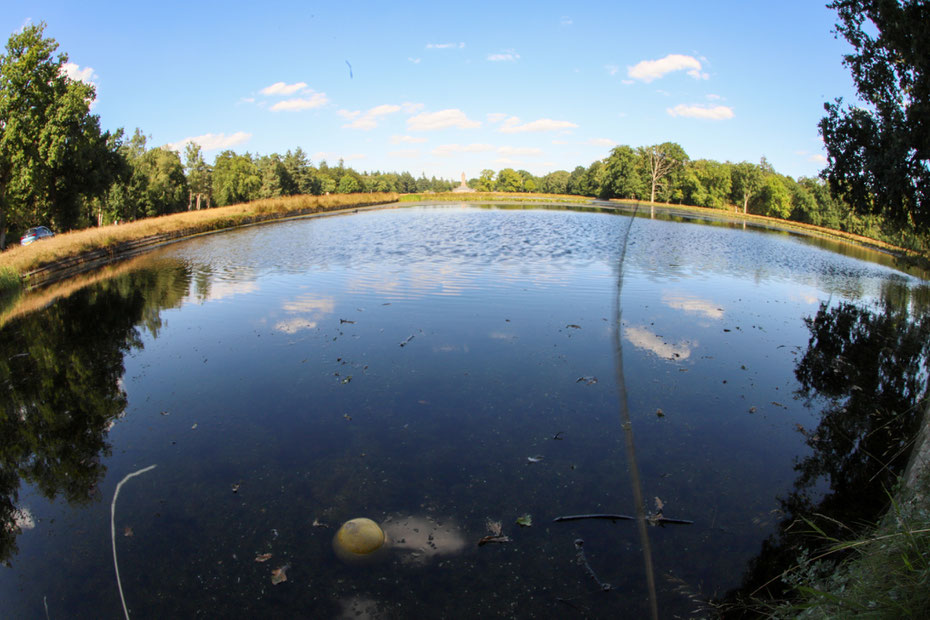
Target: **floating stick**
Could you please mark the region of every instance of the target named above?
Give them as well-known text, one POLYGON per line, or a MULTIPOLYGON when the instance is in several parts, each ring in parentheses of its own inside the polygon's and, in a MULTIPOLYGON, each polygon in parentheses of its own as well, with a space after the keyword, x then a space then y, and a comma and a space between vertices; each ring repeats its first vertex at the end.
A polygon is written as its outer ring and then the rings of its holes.
POLYGON ((123 484, 132 478, 154 469, 156 466, 154 464, 145 468, 138 470, 127 475, 117 484, 111 505, 111 535, 114 565, 119 592, 126 620, 130 617, 121 585, 120 577, 117 560, 115 526, 115 510, 118 494, 123 484))

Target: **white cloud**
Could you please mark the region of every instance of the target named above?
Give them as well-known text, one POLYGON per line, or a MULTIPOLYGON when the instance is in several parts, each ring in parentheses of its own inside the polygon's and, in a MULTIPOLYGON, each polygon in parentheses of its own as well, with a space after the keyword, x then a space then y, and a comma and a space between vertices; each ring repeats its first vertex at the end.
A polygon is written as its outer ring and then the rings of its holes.
POLYGON ((307 84, 303 82, 288 85, 284 82, 277 82, 260 90, 260 93, 267 96, 285 96, 292 95, 307 88, 307 84))
POLYGON ((492 163, 499 165, 508 166, 520 165, 520 161, 505 157, 495 159, 492 163))
POLYGON ((619 66, 611 64, 609 64, 604 67, 608 74, 612 76, 616 75, 619 72, 620 68, 619 66))
POLYGON ((339 110, 337 114, 351 121, 341 127, 346 128, 369 130, 376 128, 380 117, 395 113, 401 110, 401 106, 384 104, 374 107, 363 113, 356 111, 339 110))
POLYGON ((680 104, 672 108, 667 108, 667 113, 672 116, 676 116, 694 118, 709 120, 723 120, 735 117, 733 111, 730 107, 720 105, 716 106, 702 105, 692 105, 680 104))
POLYGON ((418 143, 422 143, 427 141, 427 138, 410 136, 406 135, 393 135, 391 138, 391 144, 418 143))
POLYGON ((209 151, 221 149, 226 149, 247 142, 253 134, 239 131, 228 136, 222 133, 217 134, 209 133, 198 136, 185 138, 177 142, 166 144, 165 148, 181 153, 188 143, 196 143, 205 151, 209 151))
POLYGON ((514 133, 533 132, 554 131, 577 128, 577 124, 567 121, 562 121, 550 119, 542 119, 522 124, 519 118, 512 116, 505 121, 498 131, 505 133, 514 133))
POLYGON ((273 105, 270 109, 273 111, 297 111, 316 108, 326 105, 329 101, 325 93, 314 93, 308 97, 291 99, 281 101, 273 105))
POLYGON ((586 144, 593 146, 613 147, 617 145, 616 141, 606 138, 592 138, 588 140, 587 139, 586 144))
POLYGON ((415 149, 403 149, 401 150, 388 151, 387 155, 391 157, 402 158, 418 158, 420 155, 420 151, 415 149))
POLYGON ((564 140, 561 140, 555 139, 550 142, 554 145, 565 145, 569 144, 569 142, 564 140))
POLYGON ((565 26, 569 26, 573 24, 573 20, 569 17, 565 16, 562 16, 560 20, 560 25, 565 26))
POLYGON ((684 360, 689 357, 697 342, 682 341, 675 343, 666 342, 661 337, 644 327, 629 327, 624 329, 624 336, 636 347, 643 350, 649 351, 662 358, 674 360, 684 360))
POLYGON ((465 47, 464 41, 459 43, 448 43, 436 44, 430 43, 426 45, 426 49, 461 49, 465 47))
POLYGON ((486 57, 488 61, 497 62, 512 62, 518 60, 521 56, 513 50, 504 50, 503 52, 495 54, 490 54, 486 57))
POLYGON ((98 78, 93 69, 94 68, 88 67, 82 68, 74 63, 68 62, 61 65, 61 73, 75 81, 80 81, 97 86, 94 80, 98 78))
POLYGON ((808 161, 818 163, 826 163, 827 159, 824 155, 820 154, 815 154, 808 157, 808 161))
POLYGON ((671 308, 683 311, 684 313, 699 314, 710 319, 721 319, 724 315, 724 310, 717 304, 709 300, 699 298, 689 295, 682 295, 669 292, 664 292, 662 299, 662 303, 671 308))
POLYGON ((687 70, 687 74, 696 79, 708 79, 708 74, 702 72, 702 67, 699 60, 691 56, 672 54, 657 60, 644 60, 634 66, 628 68, 628 77, 645 82, 650 82, 660 78, 669 73, 682 70, 687 70))
POLYGON ((408 61, 409 61, 414 64, 418 64, 421 62, 421 58, 418 58, 408 57, 408 61))
POLYGON ((432 150, 432 154, 438 156, 449 156, 456 153, 473 153, 486 152, 494 150, 493 145, 487 144, 474 143, 469 145, 453 144, 446 144, 438 146, 432 150))
POLYGON ((421 110, 425 107, 424 104, 420 103, 405 102, 400 105, 403 111, 408 114, 413 114, 421 110))
POLYGON ((706 98, 711 101, 718 101, 723 100, 723 97, 719 95, 715 94, 709 94, 705 96, 707 97, 706 98))
POLYGON ((533 147, 519 147, 501 146, 496 151, 502 155, 525 156, 532 156, 541 155, 544 153, 541 149, 533 147))
POLYGON ((458 109, 448 109, 430 113, 422 113, 407 120, 407 128, 411 131, 429 131, 449 128, 453 127, 461 129, 477 128, 481 126, 481 122, 468 119, 464 112, 458 109))
POLYGON ((489 123, 494 124, 502 121, 508 117, 508 114, 504 113, 487 113, 486 117, 489 123))

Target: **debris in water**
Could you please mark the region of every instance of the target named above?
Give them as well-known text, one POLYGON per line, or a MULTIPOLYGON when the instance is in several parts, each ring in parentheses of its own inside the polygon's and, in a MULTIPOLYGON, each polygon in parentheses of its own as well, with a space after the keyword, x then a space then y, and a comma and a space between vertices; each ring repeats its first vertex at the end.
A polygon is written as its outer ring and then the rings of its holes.
POLYGON ((527 462, 530 463, 538 463, 540 462, 545 458, 541 455, 535 455, 537 456, 533 456, 527 457, 527 462))
POLYGON ((262 563, 266 562, 272 558, 272 554, 270 553, 262 553, 264 554, 259 554, 255 557, 254 561, 258 563, 262 563))
POLYGON ((504 535, 489 535, 481 538, 477 543, 479 547, 491 543, 495 543, 502 544, 511 542, 512 539, 508 536, 504 535))
POLYGON ((567 327, 565 328, 580 329, 581 329, 581 326, 576 324, 569 324, 565 326, 567 327))
POLYGON ((357 323, 353 320, 349 320, 340 318, 340 324, 354 324, 357 323))
POLYGON ((348 414, 344 414, 344 418, 348 421, 351 421, 352 419, 352 417, 348 414))
POLYGON ((752 405, 749 409, 749 413, 754 413, 757 411, 757 407, 753 406, 752 405))
POLYGON ((271 577, 271 583, 274 585, 287 581, 286 570, 290 568, 290 564, 286 564, 276 569, 272 570, 271 577))
POLYGON ((522 527, 530 527, 532 524, 532 518, 530 514, 524 514, 516 519, 516 524, 522 527))
POLYGON ((170 412, 166 410, 164 410, 160 412, 160 415, 165 416, 166 416, 170 415, 170 412))
POLYGON ((595 376, 582 376, 577 379, 575 383, 583 382, 587 385, 592 385, 597 383, 598 381, 595 376))
POLYGON ((124 528, 123 533, 124 537, 132 537, 133 535, 133 531, 131 527, 127 526, 125 527, 124 528))
POLYGON ((560 435, 564 435, 564 431, 559 431, 551 438, 554 440, 561 440, 565 439, 560 435))
POLYGON ((194 423, 191 428, 193 430, 195 430, 198 426, 198 424, 196 423, 194 423))
POLYGON ((656 411, 656 416, 660 418, 666 416, 661 408, 657 408, 656 411))
POLYGON ((312 523, 312 527, 329 527, 327 523, 322 522, 315 518, 312 523))
POLYGON ((351 375, 347 375, 349 376, 344 377, 341 382, 343 384, 347 384, 352 380, 352 376, 351 375))
POLYGON ((240 487, 241 483, 235 483, 231 485, 231 490, 233 493, 237 493, 240 487))
POLYGON ((495 521, 488 518, 486 521, 486 526, 493 536, 502 536, 502 521, 495 521))
POLYGON ((413 340, 414 336, 413 334, 412 334, 398 345, 402 347, 406 346, 409 342, 413 340))

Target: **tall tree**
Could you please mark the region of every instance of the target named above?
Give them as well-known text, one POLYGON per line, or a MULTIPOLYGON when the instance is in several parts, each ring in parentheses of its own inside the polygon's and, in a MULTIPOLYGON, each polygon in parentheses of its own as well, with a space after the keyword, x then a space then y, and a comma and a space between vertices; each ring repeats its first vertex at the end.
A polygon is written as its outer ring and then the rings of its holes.
MULTIPOLYGON (((206 206, 209 207, 211 188, 211 172, 210 168, 203 159, 201 146, 192 142, 185 146, 185 169, 192 203, 196 195, 196 208, 200 208, 202 199, 206 198, 206 206)), ((189 204, 188 209, 193 205, 189 204)))
POLYGON ((854 48, 853 53, 845 55, 843 63, 850 71, 864 106, 843 107, 841 98, 825 105, 826 115, 818 125, 827 150, 828 166, 824 172, 833 192, 862 214, 879 214, 898 224, 924 231, 930 229, 930 76, 930 4, 925 0, 836 0, 827 6, 837 11, 836 34, 846 39, 854 48))
POLYGON ((53 55, 59 46, 55 40, 44 36, 45 23, 27 25, 9 38, 5 54, 0 55, 0 246, 4 248, 8 226, 19 230, 38 223, 49 222, 59 228, 69 229, 80 221, 83 200, 104 194, 119 163, 114 152, 118 141, 100 130, 99 118, 88 111, 96 93, 92 85, 69 78, 63 70, 69 56, 65 54, 53 55))
POLYGON ((661 144, 644 147, 640 147, 639 151, 645 167, 647 179, 651 185, 650 202, 655 202, 657 188, 661 186, 664 180, 687 161, 688 157, 683 148, 676 143, 667 142, 661 144))

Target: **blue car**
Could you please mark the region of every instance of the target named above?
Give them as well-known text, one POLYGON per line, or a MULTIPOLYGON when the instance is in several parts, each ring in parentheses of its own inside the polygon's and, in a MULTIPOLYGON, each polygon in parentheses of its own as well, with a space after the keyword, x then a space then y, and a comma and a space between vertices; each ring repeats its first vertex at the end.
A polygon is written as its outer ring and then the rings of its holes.
POLYGON ((44 226, 39 226, 28 229, 25 234, 21 238, 21 245, 25 246, 35 241, 45 238, 53 237, 54 233, 48 228, 44 226))

